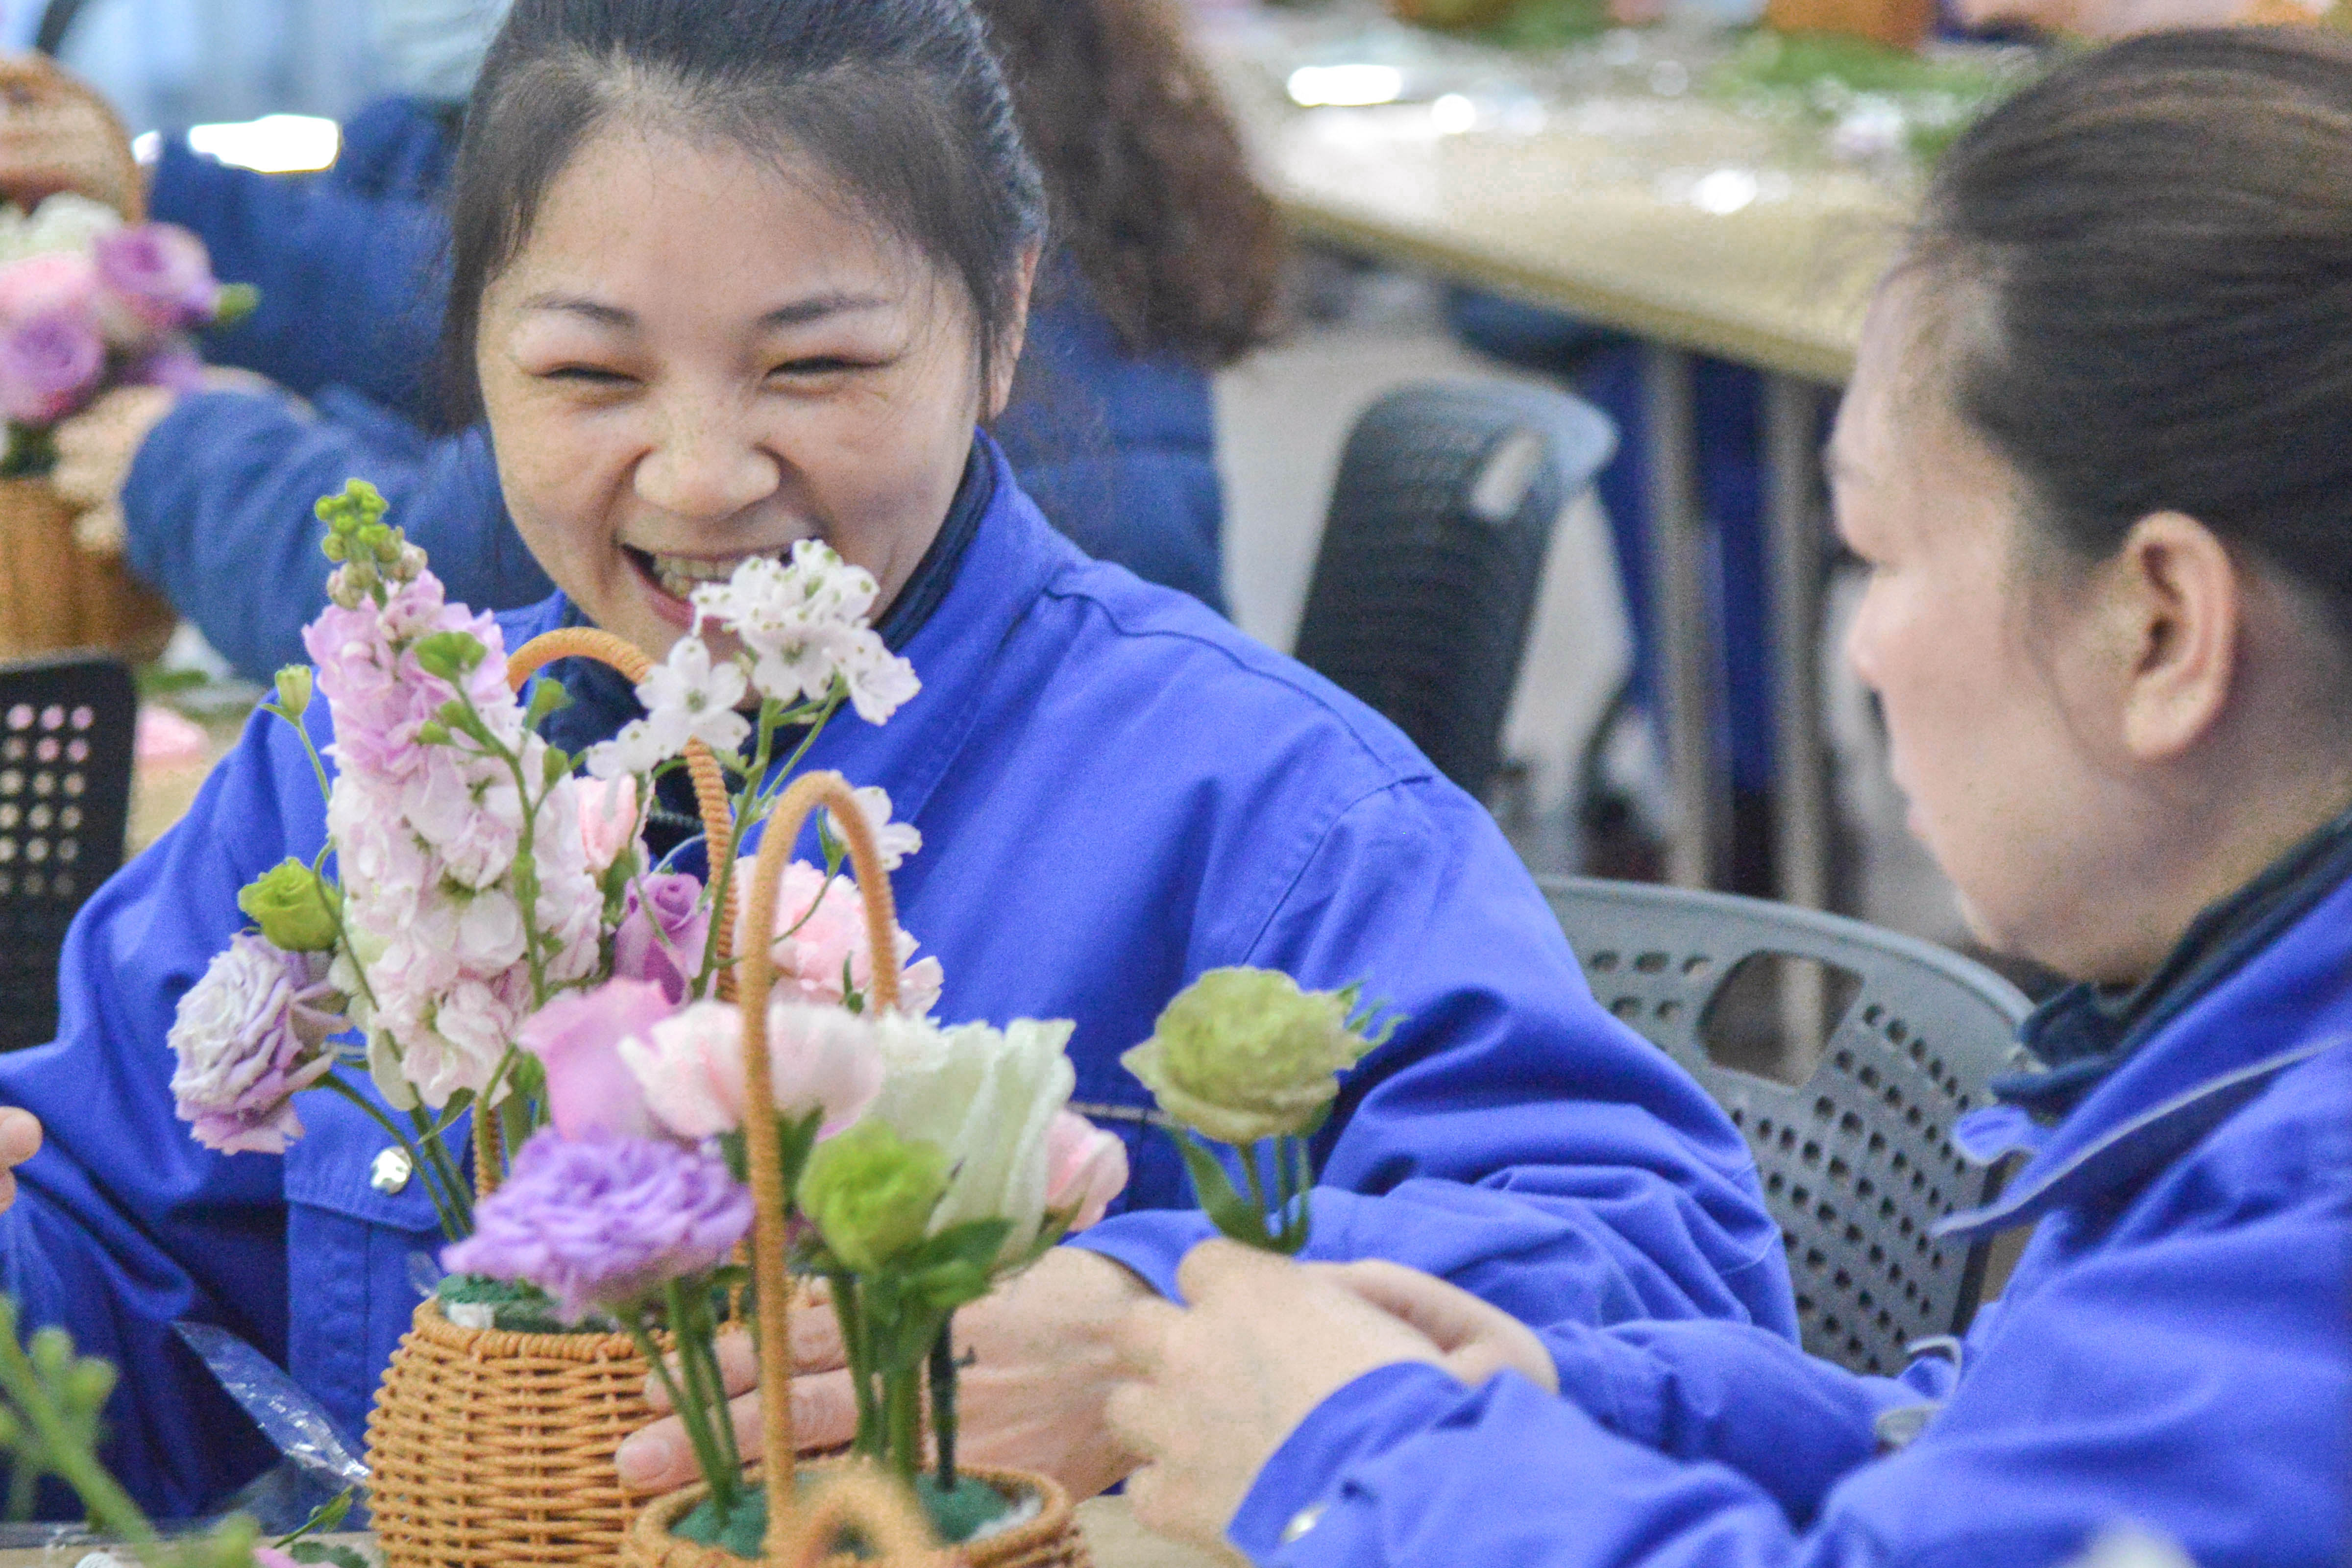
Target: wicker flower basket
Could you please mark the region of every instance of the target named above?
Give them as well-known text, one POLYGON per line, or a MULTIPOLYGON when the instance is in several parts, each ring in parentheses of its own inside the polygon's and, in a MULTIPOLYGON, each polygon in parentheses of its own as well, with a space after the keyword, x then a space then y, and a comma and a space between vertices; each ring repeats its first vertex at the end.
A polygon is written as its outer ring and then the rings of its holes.
MULTIPOLYGON (((159 654, 175 622, 168 603, 129 574, 119 553, 84 549, 73 537, 78 509, 60 499, 44 478, 0 479, 0 659, 71 648, 103 648, 142 661, 159 654)), ((113 206, 131 222, 143 216, 143 184, 124 128, 102 97, 39 55, 0 58, 0 127, 9 135, 19 178, 0 195, 27 207, 58 192, 73 192, 113 206)))
MULTIPOLYGON (((968 1467, 962 1470, 1013 1494, 1036 1496, 1042 1503, 1036 1518, 985 1540, 956 1548, 933 1548, 919 1538, 899 1541, 886 1561, 895 1568, 915 1568, 916 1563, 966 1564, 980 1568, 1091 1568, 1091 1556, 1076 1525, 1074 1507, 1065 1489, 1048 1478, 1022 1472, 968 1467)), ((673 1525, 704 1500, 709 1489, 699 1484, 667 1496, 639 1512, 630 1529, 622 1557, 623 1568, 730 1568, 745 1560, 672 1534, 673 1525)), ((828 1460, 801 1467, 819 1477, 818 1497, 839 1496, 842 1481, 866 1468, 845 1460, 828 1460)), ((829 1551, 811 1533, 811 1542, 822 1555, 791 1561, 795 1568, 849 1568, 856 1560, 848 1553, 829 1551)), ((888 1512, 887 1506, 869 1495, 865 1510, 841 1507, 831 1516, 844 1523, 859 1522, 863 1511, 888 1512)))

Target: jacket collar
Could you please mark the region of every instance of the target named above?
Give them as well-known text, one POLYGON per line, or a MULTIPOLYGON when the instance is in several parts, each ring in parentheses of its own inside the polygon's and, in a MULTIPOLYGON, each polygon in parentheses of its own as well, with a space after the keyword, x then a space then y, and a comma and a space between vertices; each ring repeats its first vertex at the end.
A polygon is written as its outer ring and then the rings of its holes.
POLYGON ((2177 966, 2168 962, 2106 1058, 2105 1067, 2054 1129, 2039 1125, 2017 1104, 1999 1106, 1961 1118, 1954 1138, 1972 1159, 1987 1163, 2015 1152, 2030 1152, 2031 1159, 1993 1205, 1948 1216, 1938 1234, 1973 1236, 2021 1225, 2094 1193, 2129 1187, 2178 1156, 2289 1067, 2352 1041, 2352 814, 2294 851, 2239 897, 2215 907, 2213 929, 2185 940, 2175 979, 2158 986, 2177 966))

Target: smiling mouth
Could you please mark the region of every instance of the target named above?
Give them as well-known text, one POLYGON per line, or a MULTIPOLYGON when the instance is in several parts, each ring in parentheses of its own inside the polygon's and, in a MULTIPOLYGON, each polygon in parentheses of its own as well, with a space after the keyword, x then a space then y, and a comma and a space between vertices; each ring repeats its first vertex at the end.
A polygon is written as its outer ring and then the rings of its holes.
POLYGON ((658 553, 625 545, 620 547, 640 574, 654 587, 669 597, 688 604, 694 589, 701 585, 726 583, 742 563, 754 558, 788 562, 793 546, 788 544, 772 550, 749 552, 728 556, 690 556, 658 553))

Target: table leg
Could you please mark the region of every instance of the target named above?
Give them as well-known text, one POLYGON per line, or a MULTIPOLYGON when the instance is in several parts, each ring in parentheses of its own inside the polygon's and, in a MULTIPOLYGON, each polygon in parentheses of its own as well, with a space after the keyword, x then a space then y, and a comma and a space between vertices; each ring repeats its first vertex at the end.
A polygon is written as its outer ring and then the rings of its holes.
POLYGON ((1667 856, 1668 880, 1686 888, 1711 884, 1727 823, 1728 793, 1715 745, 1718 661, 1706 567, 1706 524, 1698 499, 1691 361, 1686 353, 1653 343, 1644 350, 1645 405, 1649 448, 1650 569, 1663 662, 1663 715, 1673 817, 1667 856))
POLYGON ((1775 856, 1780 898, 1786 902, 1806 908, 1823 908, 1829 894, 1829 782, 1820 700, 1821 529, 1820 389, 1808 383, 1776 374, 1766 380, 1764 416, 1775 720, 1775 856))

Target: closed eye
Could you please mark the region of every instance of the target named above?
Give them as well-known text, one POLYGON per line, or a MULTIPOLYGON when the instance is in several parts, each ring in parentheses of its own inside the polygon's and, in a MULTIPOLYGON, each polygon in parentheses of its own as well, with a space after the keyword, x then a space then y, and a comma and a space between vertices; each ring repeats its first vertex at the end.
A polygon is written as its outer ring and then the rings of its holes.
POLYGON ((634 379, 623 374, 602 367, 582 364, 565 364, 540 374, 542 379, 572 382, 585 384, 603 385, 624 385, 634 379))

